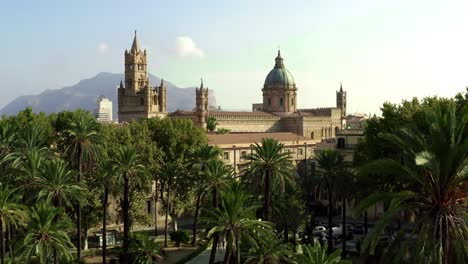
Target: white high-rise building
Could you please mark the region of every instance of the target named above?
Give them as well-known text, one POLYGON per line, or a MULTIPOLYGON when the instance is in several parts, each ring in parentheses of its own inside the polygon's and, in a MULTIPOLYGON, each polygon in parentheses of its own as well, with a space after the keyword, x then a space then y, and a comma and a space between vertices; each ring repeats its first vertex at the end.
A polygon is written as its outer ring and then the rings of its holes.
POLYGON ((112 101, 109 99, 103 96, 101 96, 97 101, 97 106, 95 114, 98 122, 111 122, 113 121, 112 114, 112 101))

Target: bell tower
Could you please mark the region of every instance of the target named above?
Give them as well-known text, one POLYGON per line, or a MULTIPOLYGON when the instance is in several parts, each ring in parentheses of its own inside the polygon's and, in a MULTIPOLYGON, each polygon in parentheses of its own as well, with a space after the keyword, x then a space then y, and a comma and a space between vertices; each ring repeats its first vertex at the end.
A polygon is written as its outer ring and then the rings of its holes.
POLYGON ((136 32, 136 30, 130 51, 125 50, 124 55, 125 60, 124 75, 124 82, 121 82, 118 91, 118 116, 119 122, 128 122, 134 119, 142 118, 163 117, 167 115, 166 110, 166 87, 162 81, 160 87, 151 87, 147 70, 147 54, 146 50, 141 51, 136 32))
POLYGON ((147 69, 147 54, 146 50, 142 51, 140 48, 137 37, 137 33, 135 30, 135 33, 132 46, 130 51, 125 50, 125 87, 134 93, 138 92, 148 85, 147 78, 148 78, 147 69))
POLYGON ((344 91, 342 87, 342 83, 340 83, 340 90, 338 91, 336 91, 336 107, 340 109, 341 109, 341 118, 342 124, 346 117, 346 104, 347 104, 346 100, 347 94, 346 96, 346 91, 344 91))
POLYGON ((208 88, 204 88, 203 82, 202 78, 201 81, 200 88, 196 88, 196 106, 195 113, 197 120, 196 119, 196 124, 197 126, 202 128, 206 128, 206 120, 208 112, 208 88))

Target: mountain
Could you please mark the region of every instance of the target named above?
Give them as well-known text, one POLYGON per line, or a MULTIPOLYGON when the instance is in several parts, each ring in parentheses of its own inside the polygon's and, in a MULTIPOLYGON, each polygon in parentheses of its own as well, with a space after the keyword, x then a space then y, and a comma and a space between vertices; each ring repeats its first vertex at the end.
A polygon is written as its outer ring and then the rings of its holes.
MULTIPOLYGON (((37 95, 28 95, 18 97, 12 101, 0 110, 0 115, 12 115, 16 114, 27 107, 31 107, 34 112, 43 112, 47 113, 58 112, 65 110, 74 110, 79 108, 86 109, 93 112, 96 107, 96 102, 99 96, 104 96, 112 100, 114 116, 116 120, 117 114, 117 88, 120 82, 125 78, 123 74, 104 73, 104 71, 89 79, 80 80, 77 84, 59 89, 53 90, 47 90, 37 95)), ((180 109, 192 110, 195 105, 195 87, 184 88, 180 88, 167 81, 164 81, 167 88, 167 110, 170 112, 180 109)), ((150 82, 152 86, 160 85, 161 79, 153 75, 149 74, 150 82)), ((213 91, 209 90, 209 102, 210 106, 216 106, 216 100, 213 91)))

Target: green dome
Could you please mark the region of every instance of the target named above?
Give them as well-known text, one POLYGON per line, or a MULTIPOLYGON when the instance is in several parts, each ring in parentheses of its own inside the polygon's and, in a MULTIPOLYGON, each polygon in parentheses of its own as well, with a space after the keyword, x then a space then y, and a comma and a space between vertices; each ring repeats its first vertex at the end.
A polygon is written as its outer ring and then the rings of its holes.
POLYGON ((279 86, 286 87, 295 86, 295 83, 291 73, 285 67, 283 63, 283 59, 280 55, 280 53, 278 50, 278 55, 275 60, 276 61, 275 66, 268 74, 265 80, 264 84, 264 88, 268 88, 270 86, 279 86))

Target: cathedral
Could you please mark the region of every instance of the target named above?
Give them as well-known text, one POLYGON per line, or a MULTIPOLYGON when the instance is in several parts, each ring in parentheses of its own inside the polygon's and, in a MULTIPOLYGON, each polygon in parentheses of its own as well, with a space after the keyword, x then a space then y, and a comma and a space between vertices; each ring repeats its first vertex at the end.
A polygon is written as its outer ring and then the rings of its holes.
POLYGON ((196 89, 196 104, 193 111, 178 110, 167 114, 166 107, 166 88, 162 80, 160 86, 152 87, 149 81, 147 71, 147 52, 140 50, 136 34, 130 51, 125 50, 125 80, 118 89, 118 114, 119 122, 127 122, 133 119, 144 117, 148 118, 153 117, 183 118, 190 119, 199 127, 206 128, 207 118, 216 118, 219 128, 229 129, 231 133, 259 133, 288 132, 308 138, 314 142, 318 142, 335 137, 336 133, 343 127, 346 114, 346 93, 341 86, 336 93, 336 106, 324 108, 315 108, 297 109, 297 93, 298 89, 292 75, 285 66, 284 60, 279 51, 276 57, 273 69, 267 74, 262 90, 262 103, 252 103, 252 111, 232 111, 212 110, 208 108, 208 88, 201 82, 200 87, 196 89))

